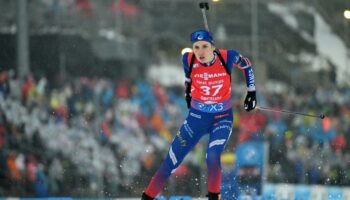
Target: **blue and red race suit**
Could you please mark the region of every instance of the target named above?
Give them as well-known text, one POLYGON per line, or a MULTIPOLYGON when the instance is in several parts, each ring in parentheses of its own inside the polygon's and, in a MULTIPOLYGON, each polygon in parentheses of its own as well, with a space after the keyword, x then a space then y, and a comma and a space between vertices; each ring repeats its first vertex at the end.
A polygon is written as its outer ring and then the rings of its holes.
POLYGON ((208 174, 208 192, 215 193, 220 193, 221 177, 221 169, 220 156, 232 132, 233 114, 231 107, 231 79, 230 75, 234 66, 242 70, 245 78, 248 91, 255 91, 255 82, 252 67, 248 59, 242 56, 236 50, 218 50, 227 66, 227 71, 215 52, 214 59, 209 65, 204 64, 195 59, 191 71, 190 68, 192 53, 188 53, 184 54, 182 59, 187 82, 191 82, 191 92, 192 96, 191 107, 188 115, 172 142, 165 160, 153 177, 145 192, 149 196, 154 197, 160 193, 170 175, 175 171, 188 153, 198 142, 202 136, 209 134, 209 141, 207 146, 206 159, 208 174))

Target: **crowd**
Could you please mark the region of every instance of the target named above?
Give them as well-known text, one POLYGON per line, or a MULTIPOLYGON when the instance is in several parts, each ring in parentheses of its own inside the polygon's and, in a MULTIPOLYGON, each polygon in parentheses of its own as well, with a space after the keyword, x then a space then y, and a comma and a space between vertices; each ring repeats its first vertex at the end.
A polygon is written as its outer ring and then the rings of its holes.
MULTIPOLYGON (((79 77, 66 82, 58 87, 53 85, 44 77, 29 76, 24 80, 20 80, 12 72, 2 71, 0 78, 0 196, 30 196, 43 197, 47 196, 106 197, 139 196, 164 156, 173 135, 186 115, 187 110, 182 86, 165 87, 157 83, 146 80, 111 80, 104 78, 79 77)), ((233 153, 237 144, 253 140, 269 142, 269 157, 267 182, 276 182, 340 185, 350 185, 350 153, 349 149, 350 107, 346 102, 350 102, 350 88, 324 88, 318 87, 312 92, 296 88, 281 88, 267 84, 257 86, 258 94, 258 104, 276 109, 300 111, 312 114, 325 113, 327 117, 323 120, 315 118, 288 115, 272 112, 254 111, 247 114, 242 107, 244 86, 236 85, 233 99, 235 123, 231 140, 225 150, 233 153)), ((202 171, 205 166, 203 162, 206 138, 203 138, 176 172, 174 178, 180 179, 174 183, 164 190, 199 196, 201 187, 205 184, 202 171), (190 184, 192 187, 182 187, 181 184, 190 184)))

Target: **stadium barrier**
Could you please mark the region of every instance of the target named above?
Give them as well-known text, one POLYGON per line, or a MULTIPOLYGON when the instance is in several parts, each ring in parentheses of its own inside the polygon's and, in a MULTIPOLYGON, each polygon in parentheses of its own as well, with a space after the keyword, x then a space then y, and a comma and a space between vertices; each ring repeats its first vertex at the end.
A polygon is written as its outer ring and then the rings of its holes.
POLYGON ((262 194, 261 199, 265 200, 269 199, 274 200, 350 200, 350 187, 338 187, 334 186, 314 185, 304 185, 282 184, 265 184, 263 190, 262 194))
MULTIPOLYGON (((304 185, 282 184, 272 184, 268 183, 263 186, 263 191, 261 196, 240 196, 237 200, 350 200, 350 187, 338 187, 334 186, 314 185, 304 185)), ((158 197, 157 200, 207 200, 207 198, 202 198, 187 196, 174 196, 167 198, 163 196, 158 197)), ((45 199, 50 200, 73 200, 75 199, 80 200, 89 199, 87 200, 98 199, 104 199, 108 200, 113 199, 111 198, 73 198, 55 197, 45 198, 45 199)), ((28 198, 4 197, 0 199, 1 200, 28 200, 39 199, 37 198, 28 198)), ((112 198, 117 200, 140 200, 140 197, 137 198, 112 198)), ((232 200, 230 199, 224 199, 221 200, 232 200)))

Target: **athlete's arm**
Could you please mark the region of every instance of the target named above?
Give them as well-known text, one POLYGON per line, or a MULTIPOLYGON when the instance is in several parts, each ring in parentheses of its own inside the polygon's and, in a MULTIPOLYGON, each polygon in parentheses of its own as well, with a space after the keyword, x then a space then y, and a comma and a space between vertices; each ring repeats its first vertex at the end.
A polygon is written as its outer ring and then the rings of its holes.
POLYGON ((227 61, 227 65, 232 68, 233 67, 235 67, 242 70, 242 72, 245 78, 247 89, 249 91, 255 91, 255 82, 254 73, 251 62, 250 61, 248 58, 243 56, 236 51, 234 50, 228 50, 227 54, 228 56, 227 61))
POLYGON ((247 90, 248 91, 246 97, 244 101, 244 109, 249 112, 255 108, 257 103, 256 98, 256 92, 254 74, 252 67, 252 65, 249 59, 243 56, 236 51, 232 50, 229 50, 227 54, 228 54, 228 66, 234 66, 242 70, 246 82, 247 90))

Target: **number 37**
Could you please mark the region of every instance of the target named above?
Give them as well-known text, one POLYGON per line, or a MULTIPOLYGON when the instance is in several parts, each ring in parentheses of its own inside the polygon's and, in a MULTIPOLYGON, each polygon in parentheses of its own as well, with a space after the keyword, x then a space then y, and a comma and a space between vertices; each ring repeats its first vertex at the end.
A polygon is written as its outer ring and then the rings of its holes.
POLYGON ((219 93, 220 89, 224 86, 221 84, 217 85, 212 85, 211 87, 209 86, 202 86, 200 87, 202 91, 204 94, 209 96, 210 95, 215 96, 219 93), (213 90, 214 92, 212 95, 213 90))

